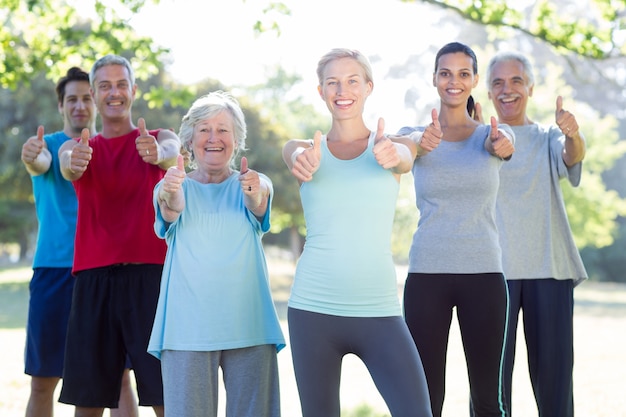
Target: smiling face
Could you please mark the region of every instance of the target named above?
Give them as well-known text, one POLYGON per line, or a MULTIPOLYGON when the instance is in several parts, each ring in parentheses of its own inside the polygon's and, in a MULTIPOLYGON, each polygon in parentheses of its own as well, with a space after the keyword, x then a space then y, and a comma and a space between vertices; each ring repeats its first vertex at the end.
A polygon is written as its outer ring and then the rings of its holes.
POLYGON ((93 88, 92 92, 94 96, 98 110, 103 120, 119 120, 130 119, 131 108, 135 97, 136 85, 132 84, 130 76, 127 69, 122 65, 112 64, 103 66, 97 69, 93 83, 93 88))
POLYGON ((507 60, 496 63, 493 67, 491 71, 488 96, 493 103, 501 123, 505 123, 513 126, 526 124, 526 107, 530 96, 532 96, 533 87, 529 81, 527 74, 525 73, 523 64, 516 60, 507 60))
POLYGON ((65 86, 63 101, 58 104, 59 111, 63 117, 64 123, 64 130, 68 129, 75 136, 79 136, 83 128, 92 128, 96 115, 96 108, 90 92, 89 81, 69 81, 65 86))
POLYGON ((232 114, 228 110, 224 110, 212 117, 201 120, 193 127, 192 146, 192 151, 199 170, 212 175, 227 172, 236 147, 235 128, 232 114))
POLYGON ((360 63, 352 58, 340 58, 328 62, 324 69, 321 84, 318 88, 319 93, 321 97, 325 102, 333 117, 338 120, 360 117, 363 111, 366 99, 371 93, 373 86, 372 82, 368 81, 364 70, 360 63))
POLYGON ((462 52, 442 54, 438 60, 436 72, 433 75, 433 85, 436 87, 442 103, 450 107, 465 107, 472 90, 478 84, 478 74, 475 74, 473 69, 474 63, 471 57, 462 52))

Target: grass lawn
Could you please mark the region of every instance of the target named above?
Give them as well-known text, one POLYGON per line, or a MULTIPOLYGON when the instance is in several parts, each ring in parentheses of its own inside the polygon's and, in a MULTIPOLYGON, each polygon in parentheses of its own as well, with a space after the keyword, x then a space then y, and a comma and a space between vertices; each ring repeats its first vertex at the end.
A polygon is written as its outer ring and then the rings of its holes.
MULTIPOLYGON (((574 383, 576 415, 587 417, 613 417, 625 414, 626 407, 625 384, 626 367, 626 284, 585 282, 575 289, 575 360, 574 383)), ((23 374, 24 329, 28 304, 28 282, 32 273, 30 266, 0 270, 0 417, 22 417, 29 392, 29 378, 23 374)), ((341 392, 342 406, 351 412, 344 412, 343 417, 378 417, 388 415, 384 402, 376 390, 367 371, 359 359, 350 354, 344 360, 341 392)), ((467 416, 468 389, 464 358, 457 325, 454 319, 451 331, 448 358, 446 398, 443 413, 445 417, 467 416)), ((515 416, 538 417, 528 378, 525 360, 526 355, 521 327, 518 335, 517 360, 514 376, 513 409, 515 416)), ((293 263, 268 250, 270 277, 277 310, 282 321, 284 332, 287 337, 286 305, 294 269, 293 263)), ((279 353, 279 363, 283 417, 300 417, 297 392, 291 364, 290 351, 288 347, 279 353)), ((58 403, 55 407, 55 417, 71 417, 74 408, 58 403)), ((140 417, 155 416, 150 409, 140 408, 140 417)), ((399 293, 406 271, 399 267, 399 293)), ((220 417, 223 416, 223 398, 220 402, 220 417)))

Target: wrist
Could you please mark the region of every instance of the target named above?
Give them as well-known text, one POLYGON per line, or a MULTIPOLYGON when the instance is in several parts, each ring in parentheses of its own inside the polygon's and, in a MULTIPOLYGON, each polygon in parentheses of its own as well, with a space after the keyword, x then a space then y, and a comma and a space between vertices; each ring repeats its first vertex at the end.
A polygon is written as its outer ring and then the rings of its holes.
POLYGON ((292 153, 291 158, 292 167, 294 165, 295 165, 296 160, 299 155, 304 152, 305 148, 299 147, 292 153))

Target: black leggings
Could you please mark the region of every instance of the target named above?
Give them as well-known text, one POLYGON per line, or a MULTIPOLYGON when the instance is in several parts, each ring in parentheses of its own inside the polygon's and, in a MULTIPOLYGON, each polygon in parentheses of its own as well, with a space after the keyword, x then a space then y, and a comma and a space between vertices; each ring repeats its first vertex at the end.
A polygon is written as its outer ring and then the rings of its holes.
POLYGON ((505 417, 507 413, 504 404, 502 380, 503 370, 504 336, 506 331, 508 295, 504 276, 499 273, 475 274, 426 274, 410 273, 405 284, 404 295, 405 318, 422 359, 427 380, 434 417, 441 417, 445 393, 445 382, 447 347, 453 309, 455 306, 467 364, 471 399, 474 417, 505 417))
POLYGON ((400 316, 388 317, 348 317, 327 315, 289 308, 288 315, 290 342, 296 380, 300 397, 303 417, 340 417, 339 389, 342 359, 347 354, 352 353, 359 357, 367 367, 377 388, 384 399, 392 415, 396 417, 431 417, 431 413, 425 377, 419 355, 412 341, 407 327, 400 316))

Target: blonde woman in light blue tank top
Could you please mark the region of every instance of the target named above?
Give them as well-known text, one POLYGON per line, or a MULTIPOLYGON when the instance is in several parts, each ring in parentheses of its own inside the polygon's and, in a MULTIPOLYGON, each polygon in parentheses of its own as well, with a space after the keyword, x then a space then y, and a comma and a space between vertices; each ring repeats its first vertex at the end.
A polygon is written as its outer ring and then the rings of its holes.
POLYGON ((401 313, 394 266, 390 247, 391 233, 400 175, 410 171, 414 156, 406 145, 393 142, 383 134, 384 124, 380 119, 376 132, 365 125, 362 115, 365 103, 373 88, 371 69, 368 60, 358 51, 335 48, 322 57, 318 65, 319 93, 332 114, 332 126, 324 136, 318 130, 313 140, 291 140, 283 147, 283 157, 289 169, 300 184, 300 191, 307 229, 306 243, 297 267, 288 310, 290 342, 303 417, 340 417, 339 387, 342 357, 350 353, 357 355, 365 364, 393 416, 432 417, 424 372, 419 355, 401 313))

